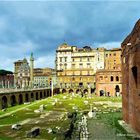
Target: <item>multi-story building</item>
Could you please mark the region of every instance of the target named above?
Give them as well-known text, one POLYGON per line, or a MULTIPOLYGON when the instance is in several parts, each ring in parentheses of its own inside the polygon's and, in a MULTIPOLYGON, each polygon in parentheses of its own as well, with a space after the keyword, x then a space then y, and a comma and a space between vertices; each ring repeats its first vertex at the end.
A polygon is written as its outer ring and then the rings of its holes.
POLYGON ((117 48, 115 49, 105 50, 105 65, 104 69, 100 70, 97 71, 96 76, 96 91, 97 95, 103 96, 101 95, 112 96, 120 96, 122 91, 122 82, 121 65, 121 48, 117 48))
POLYGON ((79 90, 78 88, 83 88, 86 92, 89 87, 93 92, 95 88, 95 74, 98 69, 104 69, 104 61, 105 49, 103 48, 98 48, 94 49, 88 46, 86 46, 82 48, 78 48, 75 46, 69 46, 68 44, 64 43, 56 49, 56 66, 57 74, 59 82, 59 86, 62 88, 73 89, 77 89, 77 93, 79 90))
POLYGON ((0 88, 13 88, 14 84, 14 76, 12 72, 11 71, 1 70, 0 71, 0 88))
POLYGON ((115 49, 106 50, 105 53, 105 69, 110 70, 121 70, 121 48, 113 48, 115 49))
POLYGON ((19 60, 15 62, 14 63, 14 68, 15 66, 14 71, 14 83, 15 87, 22 88, 29 87, 29 86, 31 87, 33 83, 33 63, 34 61, 33 54, 31 54, 30 61, 30 67, 29 64, 26 58, 22 59, 24 60, 19 60))
POLYGON ((130 125, 140 134, 140 19, 139 19, 134 27, 134 28, 132 31, 126 38, 122 43, 121 48, 122 46, 122 70, 123 80, 122 101, 123 113, 123 117, 124 121, 130 125))
POLYGON ((120 70, 110 70, 105 69, 97 71, 96 76, 96 91, 97 95, 104 96, 120 96, 120 94, 122 90, 122 75, 120 70))
POLYGON ((87 92, 87 91, 92 92, 94 92, 96 86, 96 92, 99 96, 100 95, 100 91, 105 93, 106 92, 111 95, 119 95, 117 94, 121 92, 121 50, 120 48, 114 49, 96 48, 92 48, 88 46, 86 46, 82 48, 78 48, 75 46, 69 46, 68 44, 64 43, 56 49, 56 66, 57 74, 59 81, 59 85, 64 91, 68 90, 71 91, 75 89, 76 93, 77 92, 82 89, 82 91, 87 92), (112 77, 113 75, 113 80, 110 81, 110 76, 112 77), (103 77, 101 78, 102 80, 100 82, 99 78, 100 79, 99 77, 103 77), (117 80, 115 80, 116 78, 117 76, 117 80), (107 79, 108 76, 108 81, 107 79))
POLYGON ((34 71, 34 87, 49 87, 51 84, 53 80, 53 85, 56 86, 57 84, 57 79, 55 70, 51 68, 35 68, 34 71))

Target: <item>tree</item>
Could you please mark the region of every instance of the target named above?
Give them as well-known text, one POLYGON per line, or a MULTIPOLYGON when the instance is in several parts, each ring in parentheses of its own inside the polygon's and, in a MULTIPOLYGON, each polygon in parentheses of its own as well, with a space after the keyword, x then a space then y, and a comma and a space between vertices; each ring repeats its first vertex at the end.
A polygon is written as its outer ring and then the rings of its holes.
POLYGON ((13 72, 1 69, 0 71, 0 75, 14 74, 13 73, 13 72))

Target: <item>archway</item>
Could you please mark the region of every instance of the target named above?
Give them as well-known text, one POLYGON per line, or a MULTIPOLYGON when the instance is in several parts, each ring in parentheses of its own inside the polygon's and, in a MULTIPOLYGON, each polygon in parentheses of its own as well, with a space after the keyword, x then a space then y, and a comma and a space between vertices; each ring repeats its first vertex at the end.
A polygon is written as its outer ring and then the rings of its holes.
POLYGON ((40 92, 40 99, 42 99, 42 92, 40 92))
POLYGON ((38 94, 38 92, 36 92, 36 100, 38 100, 39 99, 38 94))
POLYGON ((20 94, 18 99, 18 103, 21 104, 23 104, 23 98, 22 94, 20 94))
POLYGON ((88 93, 88 89, 84 89, 83 93, 84 91, 84 94, 86 94, 88 93))
POLYGON ((134 83, 137 88, 137 83, 138 75, 138 71, 136 66, 133 66, 132 69, 132 73, 134 80, 135 83, 134 83))
POLYGON ((69 93, 75 92, 71 89, 70 88, 69 93))
POLYGON ((45 96, 49 97, 49 90, 47 90, 47 95, 45 96))
POLYGON ((16 104, 16 99, 15 95, 12 95, 10 98, 11 106, 15 106, 16 104))
POLYGON ((120 94, 120 89, 119 85, 116 85, 115 90, 116 97, 117 96, 121 95, 120 94))
POLYGON ((25 102, 29 102, 29 96, 27 92, 25 95, 25 102))
POLYGON ((34 99, 34 93, 31 93, 31 101, 35 100, 34 99))
POLYGON ((116 81, 119 81, 119 77, 117 75, 116 77, 116 81))
POLYGON ((95 92, 95 88, 91 88, 91 93, 94 93, 95 92))
POLYGON ((104 91, 102 90, 100 90, 100 96, 104 96, 104 91))
POLYGON ((44 90, 44 97, 46 97, 46 92, 44 90))
POLYGON ((9 107, 8 106, 7 102, 7 98, 8 97, 4 96, 2 98, 2 109, 9 107))
POLYGON ((76 93, 79 93, 80 90, 78 89, 77 88, 76 93))
POLYGON ((66 89, 62 89, 62 93, 66 93, 66 89))

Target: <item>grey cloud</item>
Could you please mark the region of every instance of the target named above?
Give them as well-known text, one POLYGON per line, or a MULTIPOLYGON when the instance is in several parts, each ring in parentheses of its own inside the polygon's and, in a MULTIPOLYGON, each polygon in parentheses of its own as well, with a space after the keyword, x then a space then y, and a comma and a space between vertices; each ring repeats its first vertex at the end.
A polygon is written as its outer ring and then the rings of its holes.
MULTIPOLYGON (((3 58, 8 58, 14 60, 20 57, 25 56, 29 56, 32 50, 34 52, 37 61, 41 61, 45 64, 40 65, 45 67, 46 64, 44 59, 48 56, 52 59, 52 55, 54 57, 56 48, 65 40, 71 45, 76 45, 80 47, 93 44, 94 48, 98 44, 106 45, 107 44, 112 44, 112 42, 122 42, 123 40, 133 27, 135 22, 138 20, 140 13, 139 6, 140 2, 136 2, 104 1, 96 2, 98 1, 78 2, 62 2, 57 2, 0 2, 0 49, 2 50, 0 53, 0 63, 3 58), (13 55, 13 52, 17 52, 16 56, 13 55)), ((0 65, 0 67, 3 67, 7 69, 12 68, 5 65, 0 65)), ((48 65, 53 66, 54 64, 54 60, 48 65)), ((9 61, 6 62, 9 63, 9 61)))

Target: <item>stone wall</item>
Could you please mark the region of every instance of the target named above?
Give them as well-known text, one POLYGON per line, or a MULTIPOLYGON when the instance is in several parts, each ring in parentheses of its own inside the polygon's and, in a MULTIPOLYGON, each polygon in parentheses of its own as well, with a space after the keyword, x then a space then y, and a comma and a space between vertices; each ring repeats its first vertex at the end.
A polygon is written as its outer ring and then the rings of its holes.
POLYGON ((103 92, 105 97, 106 94, 106 96, 110 95, 108 96, 116 96, 119 94, 120 96, 122 92, 122 75, 120 70, 99 70, 98 72, 97 70, 96 77, 96 94, 100 96, 101 94, 99 93, 103 92), (118 94, 117 93, 118 91, 118 94))
MULTIPOLYGON (((51 96, 51 89, 35 89, 33 90, 25 90, 11 91, 0 93, 0 109, 3 109, 8 107, 17 105, 22 104, 28 102, 32 102, 36 100, 40 100, 51 96)), ((59 94, 59 89, 57 88, 55 88, 53 92, 55 94, 59 94)))
POLYGON ((122 45, 122 64, 123 86, 122 90, 123 100, 123 118, 126 122, 127 123, 131 125, 136 131, 140 133, 140 21, 139 19, 132 31, 123 42, 122 45))

